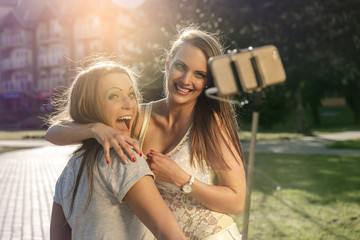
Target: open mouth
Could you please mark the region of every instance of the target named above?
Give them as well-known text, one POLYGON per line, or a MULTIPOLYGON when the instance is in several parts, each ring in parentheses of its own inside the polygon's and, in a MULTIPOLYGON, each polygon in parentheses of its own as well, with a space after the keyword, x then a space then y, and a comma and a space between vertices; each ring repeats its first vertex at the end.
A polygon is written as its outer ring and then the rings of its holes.
POLYGON ((117 119, 117 123, 119 123, 121 127, 121 129, 130 129, 131 127, 131 121, 132 117, 130 116, 125 116, 121 117, 117 119))
POLYGON ((187 94, 193 90, 183 88, 181 87, 177 84, 175 84, 175 87, 178 92, 183 94, 187 94))

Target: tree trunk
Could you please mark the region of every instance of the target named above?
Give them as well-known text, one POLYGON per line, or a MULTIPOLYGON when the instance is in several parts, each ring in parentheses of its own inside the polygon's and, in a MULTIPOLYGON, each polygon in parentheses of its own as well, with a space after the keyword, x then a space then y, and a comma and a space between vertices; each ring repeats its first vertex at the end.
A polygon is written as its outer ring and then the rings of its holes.
POLYGON ((355 95, 354 102, 355 102, 353 110, 354 114, 354 120, 355 124, 360 124, 360 96, 359 98, 360 92, 360 81, 356 81, 356 89, 355 87, 357 93, 355 95))
POLYGON ((354 115, 354 123, 356 124, 360 124, 360 96, 359 98, 360 92, 360 81, 356 80, 351 80, 353 81, 349 81, 346 90, 346 96, 345 94, 346 100, 348 105, 352 111, 354 115))
POLYGON ((312 121, 313 119, 314 125, 318 127, 321 126, 321 121, 319 112, 319 108, 317 104, 311 103, 310 107, 311 109, 312 121))
POLYGON ((299 86, 294 90, 293 94, 294 106, 295 104, 294 111, 295 129, 297 133, 301 133, 307 136, 309 136, 313 135, 308 123, 308 121, 306 117, 302 101, 302 98, 300 86, 299 86))

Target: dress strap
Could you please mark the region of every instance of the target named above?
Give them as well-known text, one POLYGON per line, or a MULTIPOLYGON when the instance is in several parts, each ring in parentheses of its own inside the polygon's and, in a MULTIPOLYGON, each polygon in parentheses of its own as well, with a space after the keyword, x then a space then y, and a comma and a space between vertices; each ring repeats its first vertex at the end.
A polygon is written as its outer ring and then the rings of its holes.
POLYGON ((151 115, 152 110, 153 102, 151 102, 147 104, 146 105, 145 111, 143 124, 142 124, 139 137, 140 147, 142 149, 144 138, 147 131, 148 126, 150 121, 151 115))

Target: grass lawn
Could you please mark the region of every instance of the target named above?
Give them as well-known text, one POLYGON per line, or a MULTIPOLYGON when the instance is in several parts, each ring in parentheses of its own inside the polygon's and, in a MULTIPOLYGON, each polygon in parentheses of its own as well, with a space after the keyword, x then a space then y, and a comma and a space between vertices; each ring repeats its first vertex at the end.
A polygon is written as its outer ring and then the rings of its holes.
MULTIPOLYGON (((321 126, 317 126, 314 124, 310 113, 310 109, 308 108, 305 109, 306 114, 309 124, 315 135, 322 133, 328 133, 335 132, 356 130, 360 130, 359 124, 355 124, 353 114, 349 107, 320 107, 319 109, 321 126)), ((271 130, 267 130, 263 129, 259 125, 259 132, 270 132, 274 133, 281 132, 295 132, 294 123, 294 115, 290 112, 285 119, 284 122, 275 124, 271 130)), ((250 132, 251 126, 251 121, 244 123, 242 129, 250 132)), ((264 117, 260 114, 260 119, 264 117)))
MULTIPOLYGON (((360 233, 360 156, 311 155, 271 154, 257 154, 255 163, 256 173, 254 177, 254 185, 252 196, 248 239, 252 240, 271 239, 294 239, 309 240, 320 239, 333 240, 337 239, 348 240, 354 240, 359 239, 360 233), (275 186, 281 186, 281 190, 277 191, 275 186)), ((234 218, 238 222, 238 226, 242 226, 242 217, 234 218)))
POLYGON ((342 149, 360 149, 360 139, 353 139, 355 140, 338 141, 332 143, 326 146, 329 148, 342 149))

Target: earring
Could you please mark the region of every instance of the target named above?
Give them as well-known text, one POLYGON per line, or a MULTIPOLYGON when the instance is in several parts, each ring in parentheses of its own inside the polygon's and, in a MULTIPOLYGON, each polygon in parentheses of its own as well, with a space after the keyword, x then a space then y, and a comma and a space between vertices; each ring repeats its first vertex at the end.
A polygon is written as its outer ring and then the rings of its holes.
POLYGON ((209 86, 206 85, 205 88, 207 89, 209 86))

